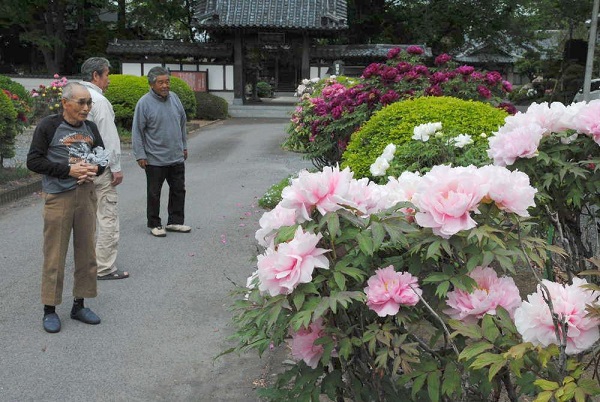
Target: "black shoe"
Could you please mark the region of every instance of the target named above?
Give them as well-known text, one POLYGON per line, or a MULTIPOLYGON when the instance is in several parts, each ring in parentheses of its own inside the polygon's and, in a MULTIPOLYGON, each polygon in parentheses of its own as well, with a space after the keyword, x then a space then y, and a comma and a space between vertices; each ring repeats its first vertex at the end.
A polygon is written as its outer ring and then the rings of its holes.
POLYGON ((101 319, 92 311, 88 308, 79 308, 81 309, 71 311, 71 318, 82 322, 87 324, 96 325, 100 323, 101 319))
POLYGON ((50 313, 43 316, 43 326, 45 331, 49 333, 57 333, 60 331, 61 327, 61 322, 59 316, 55 313, 50 313))

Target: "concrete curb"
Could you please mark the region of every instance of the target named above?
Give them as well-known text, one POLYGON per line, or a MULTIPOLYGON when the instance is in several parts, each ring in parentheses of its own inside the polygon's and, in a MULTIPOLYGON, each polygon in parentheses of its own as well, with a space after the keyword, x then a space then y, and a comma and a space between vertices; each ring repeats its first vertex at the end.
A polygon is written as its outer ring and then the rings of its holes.
POLYGON ((40 192, 42 187, 41 184, 41 178, 22 186, 13 189, 3 193, 0 193, 0 206, 16 201, 21 198, 33 194, 31 193, 40 192))

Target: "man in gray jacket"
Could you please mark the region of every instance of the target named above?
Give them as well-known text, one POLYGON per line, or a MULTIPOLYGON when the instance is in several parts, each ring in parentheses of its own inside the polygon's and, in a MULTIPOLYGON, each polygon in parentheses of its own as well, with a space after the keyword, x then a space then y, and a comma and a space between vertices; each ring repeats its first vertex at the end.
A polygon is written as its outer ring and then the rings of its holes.
POLYGON ((134 113, 132 131, 133 152, 139 166, 145 170, 147 181, 147 224, 153 236, 160 237, 166 236, 166 231, 187 233, 191 232, 191 226, 184 225, 185 189, 185 166, 184 161, 188 158, 187 150, 186 113, 180 100, 176 94, 170 91, 170 74, 168 70, 162 67, 153 67, 147 74, 150 90, 138 101, 134 113), (161 190, 165 179, 169 186, 168 211, 168 218, 166 227, 161 226, 160 209, 161 190))

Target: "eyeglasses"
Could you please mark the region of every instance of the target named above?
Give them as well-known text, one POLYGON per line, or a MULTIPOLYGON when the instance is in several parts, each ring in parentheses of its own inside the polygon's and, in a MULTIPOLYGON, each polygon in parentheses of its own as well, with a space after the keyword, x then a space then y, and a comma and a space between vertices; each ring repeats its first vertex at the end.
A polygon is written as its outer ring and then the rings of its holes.
POLYGON ((73 99, 68 99, 68 101, 71 101, 78 104, 81 108, 82 107, 86 105, 89 107, 92 107, 93 103, 92 99, 91 98, 89 99, 81 99, 77 100, 73 99))

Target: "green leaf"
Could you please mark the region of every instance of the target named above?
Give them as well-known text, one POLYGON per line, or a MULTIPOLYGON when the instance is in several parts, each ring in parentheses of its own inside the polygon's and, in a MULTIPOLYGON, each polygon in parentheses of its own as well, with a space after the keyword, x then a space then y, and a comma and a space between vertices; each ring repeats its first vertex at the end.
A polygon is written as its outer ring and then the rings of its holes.
POLYGON ((366 273, 362 270, 358 268, 347 266, 340 266, 336 265, 334 269, 334 270, 343 274, 349 276, 355 280, 360 282, 361 281, 366 277, 366 273))
POLYGON ((427 378, 427 374, 422 374, 415 378, 413 382, 411 395, 413 400, 416 400, 416 396, 423 386, 427 378))
POLYGON ((278 244, 283 242, 287 242, 293 239, 296 231, 299 225, 294 225, 290 226, 282 227, 277 231, 277 234, 275 238, 275 243, 278 244))
POLYGON ((439 401, 440 393, 440 371, 434 371, 429 373, 427 377, 428 389, 428 394, 431 401, 435 402, 439 401))
POLYGON ((450 282, 449 281, 445 281, 440 283, 439 283, 436 288, 436 293, 435 291, 436 296, 440 297, 441 298, 445 297, 448 291, 450 286, 450 282))
POLYGON ((474 369, 480 369, 487 366, 495 363, 502 362, 502 363, 506 361, 502 355, 491 353, 484 353, 479 355, 471 365, 470 367, 474 369))
POLYGON ((427 250, 426 259, 433 259, 437 260, 437 258, 433 258, 438 256, 440 250, 441 244, 439 240, 437 240, 430 244, 430 245, 427 250))
POLYGON ((429 283, 445 281, 450 279, 450 275, 443 273, 434 273, 426 277, 423 282, 425 283, 429 283))
POLYGON ((321 301, 315 309, 313 313, 313 321, 323 316, 325 313, 330 307, 330 298, 328 297, 322 297, 321 301))
POLYGON ((544 391, 553 391, 559 388, 559 384, 557 382, 545 380, 543 379, 537 379, 533 384, 537 386, 544 391))
POLYGON ((446 366, 444 371, 442 387, 442 394, 450 396, 456 391, 460 388, 461 382, 460 384, 461 379, 460 374, 457 367, 453 362, 449 362, 446 366))
POLYGON ((469 345, 463 349, 463 350, 459 355, 459 360, 469 360, 474 357, 479 355, 485 351, 493 348, 493 344, 485 341, 480 341, 482 342, 477 342, 469 345))
POLYGON ((343 291, 346 289, 346 277, 342 274, 338 272, 333 272, 333 276, 336 283, 339 289, 343 291))
POLYGON ((374 247, 375 251, 380 249, 386 234, 386 232, 382 224, 378 222, 372 222, 370 227, 372 232, 373 238, 374 247))
POLYGON ((459 334, 469 338, 475 339, 482 339, 482 333, 481 329, 478 325, 474 324, 465 324, 458 320, 450 319, 448 323, 456 332, 450 335, 454 337, 459 334))
POLYGON ((374 250, 373 239, 366 234, 364 233, 359 233, 357 236, 357 240, 359 245, 360 251, 369 256, 373 256, 374 250))
POLYGON ((331 213, 327 215, 326 223, 327 221, 327 226, 331 241, 332 240, 339 235, 340 227, 339 216, 335 213, 331 213))
POLYGON ((300 310, 304 302, 306 295, 304 294, 306 293, 298 292, 294 295, 293 299, 293 303, 297 310, 300 310))
POLYGON ((492 380, 498 372, 499 370, 503 368, 506 363, 506 361, 501 361, 503 362, 497 362, 492 364, 489 369, 488 377, 488 381, 492 382, 492 380))
POLYGON ((483 333, 485 338, 492 342, 493 342, 500 336, 500 332, 497 327, 494 320, 493 316, 489 315, 490 314, 485 314, 482 321, 483 333))
POLYGON ((547 402, 552 398, 553 394, 553 392, 551 391, 545 391, 540 393, 539 393, 537 397, 533 402, 547 402))

